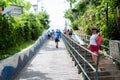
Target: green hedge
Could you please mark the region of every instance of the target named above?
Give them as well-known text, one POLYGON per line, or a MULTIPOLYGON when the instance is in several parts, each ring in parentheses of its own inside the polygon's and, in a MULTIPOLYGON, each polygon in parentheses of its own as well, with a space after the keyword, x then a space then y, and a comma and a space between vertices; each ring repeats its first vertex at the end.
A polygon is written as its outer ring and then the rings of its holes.
MULTIPOLYGON (((11 55, 11 52, 8 52, 8 50, 13 49, 18 46, 27 42, 32 41, 30 40, 35 40, 41 35, 45 28, 43 23, 42 25, 41 21, 40 23, 41 18, 39 17, 40 18, 36 18, 34 14, 30 13, 32 14, 24 14, 18 17, 14 17, 10 16, 6 17, 2 15, 0 15, 0 59, 2 59, 6 57, 5 55, 7 55, 7 57, 11 55)), ((37 14, 40 15, 42 14, 37 14)), ((13 52, 12 54, 14 54, 13 52)))

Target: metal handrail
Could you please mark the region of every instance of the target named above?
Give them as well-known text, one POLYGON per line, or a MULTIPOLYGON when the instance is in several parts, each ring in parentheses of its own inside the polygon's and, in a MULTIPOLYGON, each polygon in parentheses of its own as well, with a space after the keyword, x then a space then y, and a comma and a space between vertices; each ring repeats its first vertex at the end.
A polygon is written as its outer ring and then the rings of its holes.
POLYGON ((86 67, 87 69, 86 65, 87 65, 94 71, 95 71, 94 79, 97 80, 98 80, 98 61, 97 59, 97 64, 95 68, 88 60, 87 62, 86 54, 89 53, 98 57, 96 58, 99 59, 99 56, 96 54, 92 52, 86 48, 76 42, 67 36, 63 34, 62 33, 62 38, 68 50, 71 54, 71 55, 80 69, 81 69, 84 75, 87 80, 91 80, 86 71, 86 67), (79 50, 84 50, 84 56, 83 56, 79 50), (82 65, 80 63, 81 59, 82 60, 84 64, 83 68, 82 65), (79 47, 79 49, 76 49, 76 47, 79 47))
MULTIPOLYGON (((113 59, 113 60, 118 62, 119 64, 120 62, 120 60, 119 60, 115 58, 109 54, 110 50, 110 47, 108 46, 106 46, 102 44, 100 47, 102 47, 102 49, 107 49, 108 54, 105 55, 111 59, 113 59)), ((83 40, 85 40, 85 43, 87 41, 88 42, 88 40, 91 40, 89 39, 85 39, 86 37, 89 38, 90 38, 90 35, 81 34, 77 35, 83 40)), ((108 44, 110 40, 105 38, 103 39, 104 41, 102 42, 107 41, 108 44)), ((103 53, 105 52, 100 51, 100 53, 104 54, 103 53)), ((116 51, 112 49, 112 51, 116 52, 118 51, 116 51)), ((86 43, 87 45, 88 43, 86 43)))

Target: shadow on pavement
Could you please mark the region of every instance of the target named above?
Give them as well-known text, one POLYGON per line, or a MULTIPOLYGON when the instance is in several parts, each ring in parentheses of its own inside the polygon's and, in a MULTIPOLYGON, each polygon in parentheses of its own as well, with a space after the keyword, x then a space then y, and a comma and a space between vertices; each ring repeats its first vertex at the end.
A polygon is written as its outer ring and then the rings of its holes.
POLYGON ((34 71, 30 69, 28 69, 28 71, 24 73, 25 75, 19 78, 15 79, 16 80, 23 80, 21 79, 26 80, 54 80, 51 78, 47 77, 48 73, 42 73, 38 71, 34 71))

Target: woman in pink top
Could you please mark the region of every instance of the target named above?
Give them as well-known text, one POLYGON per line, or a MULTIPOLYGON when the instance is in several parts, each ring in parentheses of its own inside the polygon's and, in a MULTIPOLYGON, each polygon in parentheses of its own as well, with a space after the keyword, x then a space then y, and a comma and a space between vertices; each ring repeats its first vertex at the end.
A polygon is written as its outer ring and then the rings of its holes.
MULTIPOLYGON (((88 47, 90 50, 96 54, 98 54, 98 51, 99 49, 96 41, 98 36, 99 36, 99 30, 96 28, 92 28, 92 34, 90 38, 90 41, 88 47)), ((97 61, 97 56, 96 56, 92 54, 92 58, 96 65, 97 61)))

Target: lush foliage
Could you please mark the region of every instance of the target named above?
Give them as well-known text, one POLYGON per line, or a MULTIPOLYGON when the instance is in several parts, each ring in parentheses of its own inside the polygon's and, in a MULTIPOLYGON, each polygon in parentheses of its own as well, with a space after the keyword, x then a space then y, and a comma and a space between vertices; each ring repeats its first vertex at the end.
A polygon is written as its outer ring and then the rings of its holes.
POLYGON ((44 11, 45 12, 40 12, 38 16, 40 23, 43 25, 45 29, 48 29, 49 27, 49 22, 51 22, 47 19, 49 19, 49 15, 44 11))
POLYGON ((105 37, 111 39, 120 39, 120 34, 119 30, 117 26, 116 18, 117 18, 116 8, 119 4, 118 3, 119 0, 83 0, 79 2, 75 5, 74 10, 75 8, 78 12, 77 14, 71 10, 72 11, 72 15, 71 13, 68 9, 65 14, 65 18, 69 19, 70 20, 71 20, 71 27, 73 27, 73 29, 76 29, 77 26, 79 29, 87 34, 90 34, 90 31, 92 27, 96 27, 100 29, 101 30, 101 34, 105 37), (73 19, 75 20, 70 19, 73 17, 75 17, 77 17, 73 19), (77 15, 74 15, 75 14, 77 15))
POLYGON ((71 9, 67 9, 69 10, 65 11, 65 13, 64 17, 70 20, 70 21, 74 21, 73 20, 72 10, 71 9), (70 15, 70 13, 71 13, 71 14, 70 15))
MULTIPOLYGON (((6 52, 9 48, 17 46, 24 43, 25 42, 33 40, 35 40, 41 35, 44 30, 44 25, 40 22, 41 18, 36 19, 34 14, 25 14, 21 15, 21 17, 7 17, 7 18, 1 15, 0 16, 0 51, 1 49, 0 54, 2 55, 9 54, 7 53, 6 52)), ((39 15, 41 15, 40 13, 39 15)))
MULTIPOLYGON (((48 14, 46 12, 42 12, 38 13, 38 15, 37 16, 32 13, 28 13, 27 10, 28 10, 30 6, 28 6, 28 8, 27 6, 25 10, 24 8, 24 13, 21 15, 17 17, 15 16, 4 16, 0 14, 0 59, 2 59, 10 56, 24 48, 30 43, 30 44, 34 42, 41 34, 42 36, 42 31, 43 33, 44 29, 48 29, 49 27, 49 19, 48 21, 49 17, 48 14)), ((18 1, 22 1, 20 0, 7 0, 9 4, 10 3, 15 3, 13 4, 21 5, 20 2, 16 2, 18 1)), ((0 5, 4 8, 8 4, 4 1, 3 0, 4 5, 0 5)))

